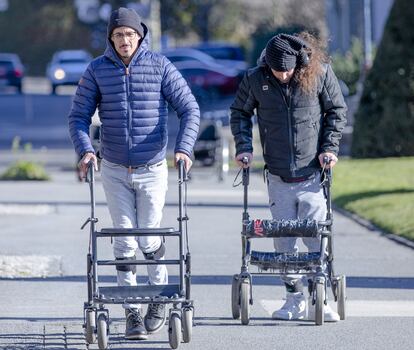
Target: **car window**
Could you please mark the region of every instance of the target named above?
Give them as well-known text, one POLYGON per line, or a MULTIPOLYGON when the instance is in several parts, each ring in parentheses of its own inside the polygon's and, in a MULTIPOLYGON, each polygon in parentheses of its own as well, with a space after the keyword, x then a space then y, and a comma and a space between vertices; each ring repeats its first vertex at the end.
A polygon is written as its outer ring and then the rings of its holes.
POLYGON ((170 56, 168 57, 171 62, 178 62, 192 60, 194 59, 192 57, 178 56, 170 56))
POLYGON ((209 48, 199 48, 199 50, 204 52, 208 54, 216 59, 220 59, 239 60, 243 60, 243 55, 240 49, 234 48, 225 47, 219 48, 220 47, 213 48, 215 47, 211 47, 209 48))
POLYGON ((13 65, 12 62, 8 61, 0 61, 0 66, 5 68, 8 69, 13 69, 13 65))
POLYGON ((88 60, 84 59, 59 59, 58 62, 62 64, 72 64, 83 63, 81 64, 89 62, 88 60))
POLYGON ((181 71, 183 75, 200 75, 207 74, 208 72, 208 70, 200 69, 186 69, 181 71))

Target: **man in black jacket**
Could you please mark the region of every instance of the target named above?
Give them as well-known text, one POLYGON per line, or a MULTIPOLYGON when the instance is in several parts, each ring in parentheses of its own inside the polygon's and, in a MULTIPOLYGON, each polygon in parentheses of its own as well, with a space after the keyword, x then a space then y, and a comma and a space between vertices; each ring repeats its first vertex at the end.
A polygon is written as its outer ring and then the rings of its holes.
MULTIPOLYGON (((270 208, 273 219, 303 219, 326 220, 326 202, 320 182, 320 171, 325 156, 331 161, 328 166, 333 167, 336 163, 342 131, 346 123, 346 106, 338 82, 320 42, 307 32, 298 35, 278 34, 269 41, 258 62, 258 66, 248 71, 240 85, 234 102, 231 107, 231 128, 236 146, 236 162, 243 167, 242 159, 247 157, 249 167, 253 158, 252 133, 252 116, 256 113, 264 159, 266 166, 270 208)), ((296 276, 286 275, 283 278, 287 292, 286 302, 281 309, 274 312, 272 317, 285 320, 314 318, 314 307, 307 306, 307 301, 303 293, 303 281, 296 276)), ((277 252, 297 252, 296 238, 274 238, 274 247, 277 252)), ((302 238, 309 251, 319 251, 320 241, 315 238, 302 238)), ((324 311, 325 321, 339 321, 339 315, 326 305, 324 311)))

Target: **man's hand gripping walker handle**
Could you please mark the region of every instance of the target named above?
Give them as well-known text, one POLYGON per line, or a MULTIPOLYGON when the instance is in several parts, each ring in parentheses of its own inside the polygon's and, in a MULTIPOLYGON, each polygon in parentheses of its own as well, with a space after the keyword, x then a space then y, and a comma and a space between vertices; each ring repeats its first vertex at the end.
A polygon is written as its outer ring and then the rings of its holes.
POLYGON ((180 181, 187 181, 188 177, 188 173, 186 169, 185 162, 183 159, 179 159, 178 161, 177 159, 177 165, 179 176, 180 181))
POLYGON ((86 174, 85 181, 89 183, 94 183, 95 163, 94 165, 94 162, 92 158, 87 164, 86 167, 86 174))
MULTIPOLYGON (((91 222, 94 224, 94 223, 98 222, 98 220, 95 216, 95 203, 94 182, 94 178, 95 164, 92 158, 86 165, 87 168, 85 176, 85 182, 89 183, 90 192, 91 210, 91 215, 85 222, 81 227, 81 229, 84 229, 87 224, 91 222)), ((95 229, 92 225, 91 230, 95 229)))

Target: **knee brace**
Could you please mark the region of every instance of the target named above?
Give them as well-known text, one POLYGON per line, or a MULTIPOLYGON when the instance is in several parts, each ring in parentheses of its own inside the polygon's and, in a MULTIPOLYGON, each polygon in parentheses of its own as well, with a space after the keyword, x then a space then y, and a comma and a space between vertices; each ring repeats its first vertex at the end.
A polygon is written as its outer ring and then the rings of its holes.
POLYGON ((143 252, 143 254, 146 260, 158 260, 164 256, 165 254, 166 249, 164 244, 162 241, 160 247, 156 250, 152 252, 148 252, 148 253, 143 252))
MULTIPOLYGON (((116 269, 117 271, 130 272, 136 273, 136 266, 134 265, 116 265, 116 269)), ((116 260, 135 260, 135 256, 131 257, 119 258, 116 258, 116 260)))
POLYGON ((303 292, 303 285, 301 280, 299 279, 300 280, 293 281, 290 283, 285 282, 286 291, 290 293, 303 292))

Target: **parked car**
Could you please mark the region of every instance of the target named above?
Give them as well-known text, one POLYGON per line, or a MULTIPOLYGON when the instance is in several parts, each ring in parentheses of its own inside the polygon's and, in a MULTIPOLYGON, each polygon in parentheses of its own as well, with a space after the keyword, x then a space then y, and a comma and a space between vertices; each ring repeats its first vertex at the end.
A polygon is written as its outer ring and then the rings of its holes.
POLYGON ((24 74, 24 68, 18 55, 10 53, 0 53, 0 86, 15 86, 17 90, 20 94, 22 91, 22 81, 24 74))
POLYGON ((222 66, 214 67, 209 66, 196 61, 184 61, 182 62, 176 62, 175 65, 186 80, 197 100, 201 104, 213 101, 225 96, 234 95, 237 90, 242 77, 239 72, 233 69, 222 66))
POLYGON ((55 94, 57 86, 66 85, 77 85, 88 65, 93 58, 91 54, 83 50, 62 50, 64 51, 59 51, 54 54, 51 61, 48 65, 47 70, 47 77, 51 83, 52 87, 52 93, 55 94))
POLYGON ((221 68, 222 64, 218 63, 213 57, 198 50, 190 48, 183 47, 181 48, 175 48, 167 49, 161 52, 165 56, 173 63, 181 62, 194 61, 198 62, 201 64, 214 68, 221 68))
POLYGON ((243 71, 247 70, 248 66, 242 48, 239 46, 231 43, 225 42, 204 42, 191 47, 206 54, 215 59, 216 62, 223 65, 232 67, 243 71))

